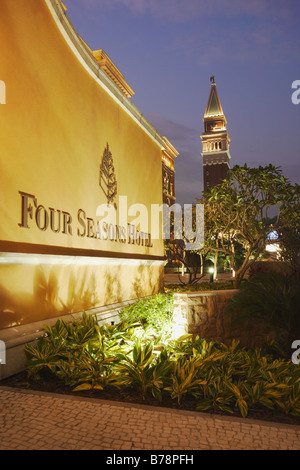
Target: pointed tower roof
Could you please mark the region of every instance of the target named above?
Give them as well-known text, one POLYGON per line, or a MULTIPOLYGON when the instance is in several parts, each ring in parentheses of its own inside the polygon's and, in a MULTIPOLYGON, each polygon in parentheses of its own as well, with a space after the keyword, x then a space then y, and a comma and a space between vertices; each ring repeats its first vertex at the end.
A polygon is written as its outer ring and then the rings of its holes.
POLYGON ((204 189, 218 185, 226 177, 229 167, 230 156, 229 149, 230 139, 227 130, 227 123, 220 101, 216 87, 214 76, 210 77, 211 83, 211 87, 207 105, 203 119, 204 123, 204 132, 201 136, 203 149, 202 153, 203 161, 203 173, 204 189))
POLYGON ((205 117, 220 116, 224 116, 224 114, 218 94, 215 81, 214 82, 214 77, 211 77, 212 84, 211 85, 211 89, 207 105, 204 116, 205 117))

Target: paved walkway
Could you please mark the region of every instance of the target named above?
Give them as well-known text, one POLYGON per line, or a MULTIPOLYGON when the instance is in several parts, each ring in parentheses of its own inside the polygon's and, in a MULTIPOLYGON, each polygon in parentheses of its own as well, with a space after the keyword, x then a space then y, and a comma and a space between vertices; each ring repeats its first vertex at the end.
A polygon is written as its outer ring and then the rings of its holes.
POLYGON ((216 450, 300 450, 300 426, 277 424, 239 418, 221 417, 203 413, 165 409, 140 405, 136 405, 61 395, 16 389, 0 386, 0 450, 87 450, 140 451, 144 450, 167 451, 179 451, 216 450))

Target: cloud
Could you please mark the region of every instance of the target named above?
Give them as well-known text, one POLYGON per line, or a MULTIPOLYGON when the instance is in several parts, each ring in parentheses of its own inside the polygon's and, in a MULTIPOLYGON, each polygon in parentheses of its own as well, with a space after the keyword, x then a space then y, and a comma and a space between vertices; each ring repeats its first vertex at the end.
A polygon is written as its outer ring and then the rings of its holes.
POLYGON ((173 38, 168 47, 169 51, 175 50, 189 58, 189 60, 201 66, 206 66, 212 63, 222 63, 227 62, 268 64, 275 65, 284 63, 290 60, 300 60, 300 36, 295 34, 295 30, 283 25, 280 19, 269 20, 261 19, 256 21, 232 22, 223 22, 212 35, 213 24, 210 20, 204 22, 199 31, 179 30, 177 35, 173 38))
POLYGON ((202 18, 222 16, 233 17, 241 15, 248 15, 256 17, 265 16, 269 18, 275 15, 279 15, 282 19, 292 17, 295 6, 294 0, 277 0, 275 3, 274 0, 252 0, 249 2, 242 0, 148 0, 80 0, 83 5, 90 7, 91 5, 96 7, 97 5, 101 8, 113 8, 123 6, 127 8, 133 13, 139 15, 151 14, 155 17, 176 23, 186 21, 202 18))
POLYGON ((199 130, 192 128, 180 123, 175 122, 169 119, 164 116, 158 114, 151 113, 147 117, 152 124, 161 134, 166 135, 166 137, 171 139, 175 139, 179 142, 190 141, 196 139, 200 141, 199 130))
POLYGON ((200 197, 203 189, 202 178, 203 169, 202 168, 202 159, 201 155, 202 147, 200 135, 200 131, 189 127, 180 123, 177 123, 163 116, 156 114, 150 114, 149 120, 159 133, 167 137, 179 152, 179 156, 175 160, 175 169, 176 173, 175 184, 176 201, 180 204, 190 204, 195 202, 195 198, 200 197))
MULTIPOLYGON (((175 191, 176 199, 179 204, 190 204, 195 202, 195 198, 200 197, 203 189, 203 173, 202 158, 201 154, 202 150, 202 145, 200 135, 200 131, 179 123, 173 121, 161 115, 155 114, 148 115, 149 120, 159 133, 167 137, 179 152, 179 156, 175 160, 175 169, 176 173, 175 182, 175 191)), ((280 165, 275 164, 275 166, 281 166, 283 174, 290 180, 292 184, 298 183, 300 179, 300 164, 294 164, 284 163, 280 165)), ((257 167, 260 165, 265 166, 269 164, 269 161, 247 161, 248 167, 257 167)), ((242 165, 246 162, 235 159, 231 166, 236 164, 242 165)))
POLYGON ((297 19, 300 13, 300 3, 293 0, 252 0, 248 2, 244 0, 77 0, 65 0, 71 12, 72 7, 82 11, 85 7, 92 13, 101 17, 108 11, 118 14, 122 12, 121 8, 126 9, 135 16, 137 21, 142 20, 147 21, 149 17, 153 17, 165 27, 172 26, 162 48, 170 52, 178 51, 198 65, 205 66, 215 63, 238 62, 236 63, 281 64, 291 60, 300 60, 300 39, 297 19))
POLYGON ((168 119, 163 116, 156 114, 149 114, 149 120, 159 133, 167 137, 177 149, 178 146, 178 151, 189 152, 197 146, 199 146, 201 141, 200 136, 199 130, 194 129, 168 119))

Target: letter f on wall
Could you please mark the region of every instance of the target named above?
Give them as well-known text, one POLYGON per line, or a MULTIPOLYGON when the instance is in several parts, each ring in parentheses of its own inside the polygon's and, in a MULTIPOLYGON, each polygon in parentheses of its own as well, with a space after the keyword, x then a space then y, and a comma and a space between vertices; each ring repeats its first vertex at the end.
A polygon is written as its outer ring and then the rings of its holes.
POLYGON ((0 80, 0 104, 6 104, 6 87, 5 82, 0 80))

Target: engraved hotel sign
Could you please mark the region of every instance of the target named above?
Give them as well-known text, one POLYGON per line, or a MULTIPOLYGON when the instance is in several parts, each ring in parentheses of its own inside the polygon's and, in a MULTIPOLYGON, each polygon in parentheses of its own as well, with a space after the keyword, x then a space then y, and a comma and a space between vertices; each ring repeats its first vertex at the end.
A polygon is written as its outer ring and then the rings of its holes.
POLYGON ((108 143, 103 154, 102 161, 100 167, 100 180, 99 184, 105 194, 107 199, 107 203, 109 204, 113 203, 116 197, 117 193, 117 183, 115 173, 115 169, 114 167, 112 154, 109 149, 108 143))

